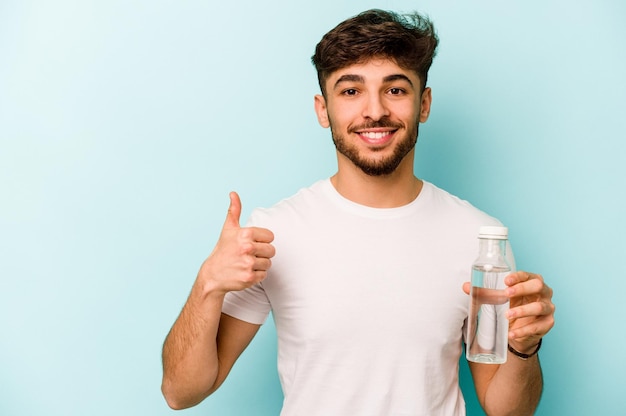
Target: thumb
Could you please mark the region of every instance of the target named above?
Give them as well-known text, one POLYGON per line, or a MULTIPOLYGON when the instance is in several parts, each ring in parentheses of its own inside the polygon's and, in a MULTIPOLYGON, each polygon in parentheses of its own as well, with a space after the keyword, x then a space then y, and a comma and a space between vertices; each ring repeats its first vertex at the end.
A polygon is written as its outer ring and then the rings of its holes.
POLYGON ((241 208, 241 201, 239 195, 235 192, 231 192, 229 195, 230 199, 230 203, 225 223, 224 224, 224 228, 240 228, 240 222, 241 208))

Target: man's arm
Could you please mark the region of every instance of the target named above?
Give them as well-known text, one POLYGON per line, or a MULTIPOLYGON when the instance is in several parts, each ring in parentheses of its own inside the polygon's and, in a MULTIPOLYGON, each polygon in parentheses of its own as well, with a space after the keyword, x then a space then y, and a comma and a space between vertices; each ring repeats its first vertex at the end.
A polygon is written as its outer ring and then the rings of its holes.
MULTIPOLYGON (((504 415, 532 415, 539 403, 543 386, 543 380, 538 356, 534 355, 525 360, 509 352, 506 363, 499 365, 469 363, 479 401, 487 414, 491 416, 504 415)), ((510 299, 510 309, 508 313, 510 323, 509 343, 515 350, 525 354, 530 354, 536 350, 541 339, 554 325, 554 315, 555 307, 551 300, 553 290, 547 286, 540 275, 523 272, 515 272, 506 277, 506 283, 509 287, 505 290, 510 299)), ((466 293, 469 288, 466 284, 466 293)))
POLYGON ((240 228, 239 223, 241 203, 237 194, 231 193, 231 202, 227 218, 216 246, 201 268, 185 305, 165 340, 163 348, 163 370, 162 391, 169 406, 177 410, 196 405, 213 392, 222 384, 235 362, 259 329, 259 325, 251 324, 221 313, 224 297, 230 291, 243 290, 263 280, 267 275, 275 251, 272 245, 273 235, 270 230, 259 228, 240 228))
POLYGON ((543 385, 542 374, 537 354, 525 361, 509 353, 507 363, 500 365, 484 364, 469 362, 469 366, 471 371, 478 398, 487 415, 491 416, 500 415, 513 415, 528 416, 533 415, 541 396, 543 385))

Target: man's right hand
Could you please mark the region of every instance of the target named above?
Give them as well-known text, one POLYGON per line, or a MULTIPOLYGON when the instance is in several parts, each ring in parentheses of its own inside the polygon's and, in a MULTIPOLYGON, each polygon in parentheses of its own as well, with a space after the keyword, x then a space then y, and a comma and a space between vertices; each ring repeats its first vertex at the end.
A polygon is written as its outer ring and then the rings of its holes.
POLYGON ((230 204, 225 222, 218 241, 213 251, 203 264, 200 270, 197 283, 201 285, 205 293, 209 292, 225 294, 230 291, 237 291, 245 289, 267 278, 267 272, 271 266, 271 259, 275 254, 275 248, 271 243, 274 239, 273 233, 268 229, 256 227, 243 228, 240 226, 241 202, 237 193, 230 192, 230 204))

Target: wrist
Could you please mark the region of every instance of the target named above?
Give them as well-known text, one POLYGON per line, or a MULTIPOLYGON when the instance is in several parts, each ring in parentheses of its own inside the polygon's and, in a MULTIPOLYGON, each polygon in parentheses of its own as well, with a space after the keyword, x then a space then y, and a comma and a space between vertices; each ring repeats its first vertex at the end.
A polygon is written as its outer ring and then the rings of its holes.
POLYGON ((202 299, 209 299, 218 300, 224 297, 228 291, 223 286, 218 278, 219 275, 218 270, 212 264, 209 257, 202 265, 197 275, 194 285, 199 297, 202 299))
POLYGON ((198 294, 199 298, 205 301, 222 301, 228 291, 221 288, 219 284, 215 281, 211 279, 207 279, 206 281, 201 282, 198 286, 198 294))
POLYGON ((538 343, 533 347, 528 350, 521 352, 512 347, 510 343, 508 345, 508 351, 510 352, 517 357, 523 360, 527 360, 533 356, 537 355, 541 347, 542 343, 542 338, 540 338, 538 343))

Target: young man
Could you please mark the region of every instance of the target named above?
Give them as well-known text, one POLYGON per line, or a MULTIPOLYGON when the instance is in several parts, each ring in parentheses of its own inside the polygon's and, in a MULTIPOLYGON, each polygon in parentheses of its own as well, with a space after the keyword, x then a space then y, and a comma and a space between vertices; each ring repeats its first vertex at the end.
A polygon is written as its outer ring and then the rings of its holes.
MULTIPOLYGON (((425 81, 438 42, 432 24, 420 15, 402 16, 373 9, 345 21, 323 37, 313 57, 322 93, 314 98, 319 124, 330 129, 337 149, 338 171, 333 177, 318 182, 269 209, 256 209, 245 229, 239 226, 241 204, 238 195, 232 192, 229 211, 216 247, 201 267, 188 300, 163 344, 163 392, 170 406, 177 409, 195 405, 217 389, 272 310, 278 337, 278 367, 284 394, 283 415, 464 415, 465 405, 458 383, 458 361, 462 352, 463 332, 469 302, 467 277, 477 249, 476 239, 479 226, 500 223, 467 203, 414 176, 414 151, 419 125, 428 119, 432 94, 425 81)), ((512 352, 504 365, 470 364, 479 400, 489 415, 532 414, 542 391, 542 377, 537 354, 539 342, 553 325, 552 292, 539 275, 520 271, 509 275, 506 281, 511 304, 509 346, 529 359, 521 359, 512 352)))

